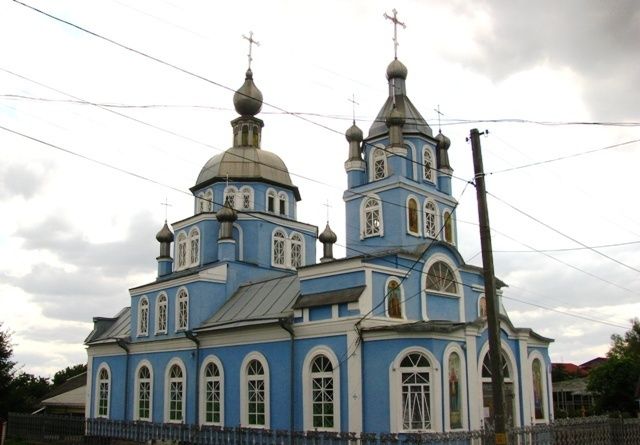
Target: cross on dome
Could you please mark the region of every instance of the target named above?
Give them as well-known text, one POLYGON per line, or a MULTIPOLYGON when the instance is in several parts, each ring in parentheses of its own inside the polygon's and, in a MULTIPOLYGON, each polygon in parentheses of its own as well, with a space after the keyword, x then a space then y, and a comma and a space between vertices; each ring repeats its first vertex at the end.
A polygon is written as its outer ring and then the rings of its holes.
POLYGON ((254 43, 256 46, 260 46, 260 43, 256 40, 253 39, 253 33, 251 30, 249 33, 249 37, 242 35, 243 38, 249 41, 248 65, 249 70, 251 68, 252 56, 252 47, 254 43))
POLYGON ((400 25, 404 28, 406 28, 406 27, 405 23, 399 21, 397 17, 397 13, 396 9, 392 9, 393 16, 391 16, 386 13, 384 13, 384 18, 392 21, 394 26, 394 35, 393 39, 394 45, 394 58, 397 59, 397 50, 399 43, 398 45, 397 32, 397 26, 400 25))

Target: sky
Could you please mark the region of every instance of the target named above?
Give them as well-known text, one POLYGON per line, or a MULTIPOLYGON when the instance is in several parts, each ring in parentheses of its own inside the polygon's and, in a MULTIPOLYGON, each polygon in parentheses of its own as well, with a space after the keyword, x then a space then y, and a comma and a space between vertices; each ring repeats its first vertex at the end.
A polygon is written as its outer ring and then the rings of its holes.
POLYGON ((365 134, 387 96, 386 67, 393 58, 393 26, 382 15, 395 9, 407 28, 398 30, 398 58, 408 67, 407 94, 436 132, 439 127, 452 141, 449 155, 454 172, 453 195, 460 202, 457 212, 458 247, 466 263, 481 265, 477 212, 470 145, 466 140, 472 127, 489 133, 482 140, 496 273, 506 284, 502 301, 513 323, 555 339, 549 350, 553 361, 581 363, 606 353, 613 333, 623 334, 640 311, 640 211, 637 180, 640 156, 640 4, 634 0, 539 1, 243 1, 225 2, 164 0, 26 1, 38 11, 11 0, 0 2, 0 322, 13 333, 14 357, 24 371, 48 377, 64 367, 87 361, 83 341, 92 329, 92 316, 112 316, 129 303, 129 288, 155 280, 158 245, 154 237, 166 218, 177 222, 193 213, 193 200, 189 192, 206 160, 231 146, 232 94, 244 82, 250 30, 261 44, 252 50, 254 81, 264 94, 262 147, 282 157, 301 193, 298 219, 323 228, 327 218, 338 237, 336 256, 344 256, 345 222, 342 195, 347 183, 343 165, 349 150, 344 134, 354 116, 365 134))

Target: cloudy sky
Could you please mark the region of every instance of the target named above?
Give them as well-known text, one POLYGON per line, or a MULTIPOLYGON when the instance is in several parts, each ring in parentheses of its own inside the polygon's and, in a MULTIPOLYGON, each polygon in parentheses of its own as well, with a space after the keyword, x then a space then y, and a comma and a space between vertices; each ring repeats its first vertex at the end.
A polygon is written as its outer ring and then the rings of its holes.
POLYGON ((441 130, 452 139, 453 193, 460 202, 457 218, 460 251, 467 262, 480 265, 475 189, 464 185, 472 176, 470 145, 464 140, 472 128, 490 131, 482 140, 495 252, 496 274, 508 284, 503 301, 514 323, 556 339, 551 350, 552 360, 580 363, 607 351, 610 334, 625 332, 631 317, 640 315, 640 211, 637 180, 640 161, 640 6, 636 0, 539 2, 521 1, 321 1, 220 2, 164 0, 28 1, 28 5, 111 40, 105 40, 13 1, 0 2, 0 153, 0 321, 14 333, 15 357, 25 371, 47 376, 64 367, 85 361, 82 342, 91 329, 92 316, 112 316, 129 303, 128 288, 154 280, 158 247, 154 237, 163 222, 167 198, 169 221, 189 216, 193 203, 188 191, 206 160, 231 145, 232 91, 243 83, 248 49, 242 35, 253 31, 262 45, 254 49, 253 76, 265 97, 263 147, 283 157, 303 198, 298 208, 300 220, 323 227, 327 214, 342 243, 345 224, 342 197, 346 182, 343 166, 348 150, 343 134, 352 119, 352 94, 358 104, 354 111, 360 128, 367 130, 387 95, 385 68, 393 58, 392 25, 382 17, 394 8, 408 27, 399 31, 399 57, 408 68, 408 95, 436 131, 439 124, 436 108, 441 107, 441 130))

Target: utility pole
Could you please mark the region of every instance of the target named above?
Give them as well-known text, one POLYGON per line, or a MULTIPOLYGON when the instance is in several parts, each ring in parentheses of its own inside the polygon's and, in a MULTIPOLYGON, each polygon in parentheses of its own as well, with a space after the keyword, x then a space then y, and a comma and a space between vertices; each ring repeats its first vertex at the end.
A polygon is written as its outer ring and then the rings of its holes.
POLYGON ((475 183, 477 195, 480 233, 484 278, 484 287, 487 306, 487 314, 489 345, 489 353, 491 366, 493 405, 493 415, 496 445, 507 445, 506 418, 502 365, 502 357, 500 337, 499 310, 497 301, 491 239, 482 156, 480 142, 480 132, 476 129, 471 129, 470 138, 473 156, 475 183))

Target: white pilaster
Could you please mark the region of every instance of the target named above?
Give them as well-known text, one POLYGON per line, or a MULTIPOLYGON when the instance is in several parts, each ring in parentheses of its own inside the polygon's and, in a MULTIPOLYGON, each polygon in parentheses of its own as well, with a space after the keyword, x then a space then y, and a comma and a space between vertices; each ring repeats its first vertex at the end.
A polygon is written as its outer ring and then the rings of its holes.
POLYGON ((348 408, 348 431, 355 432, 359 432, 363 431, 362 406, 362 358, 361 356, 362 346, 359 341, 358 334, 352 330, 347 333, 346 339, 349 357, 347 361, 348 387, 347 386, 348 408))

